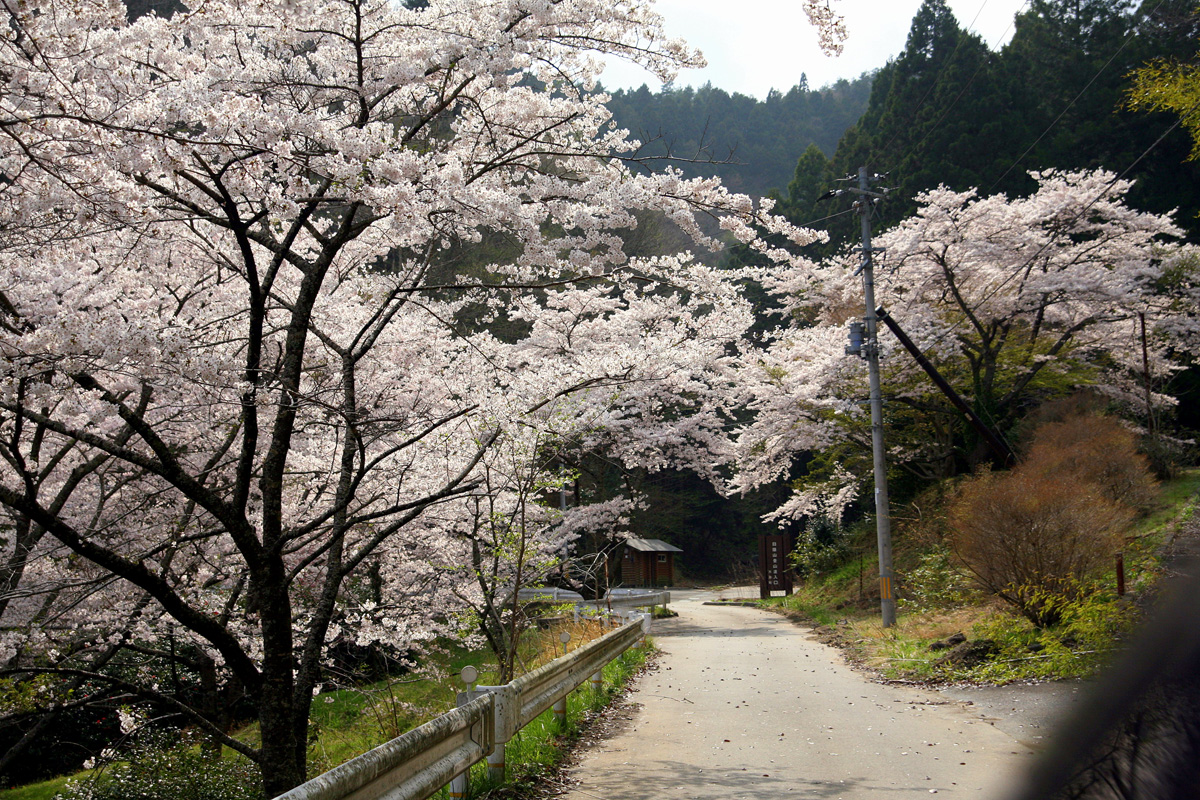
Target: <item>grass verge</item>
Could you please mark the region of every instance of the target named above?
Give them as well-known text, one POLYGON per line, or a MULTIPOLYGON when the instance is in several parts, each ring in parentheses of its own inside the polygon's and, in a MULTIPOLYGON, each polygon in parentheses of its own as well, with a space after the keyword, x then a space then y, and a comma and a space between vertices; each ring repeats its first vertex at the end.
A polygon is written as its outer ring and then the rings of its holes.
POLYGON ((823 640, 843 648, 850 661, 891 681, 1003 683, 1089 677, 1106 665, 1140 616, 1139 599, 1152 592, 1163 571, 1162 556, 1165 544, 1178 532, 1191 525, 1200 496, 1200 470, 1192 469, 1161 485, 1158 506, 1131 527, 1124 552, 1127 596, 1117 597, 1116 565, 1089 584, 1077 599, 1063 602, 1059 624, 1038 629, 1003 603, 975 589, 969 574, 952 556, 942 539, 903 525, 895 541, 897 572, 902 578, 897 625, 885 630, 879 622, 879 594, 875 582, 877 562, 869 550, 873 530, 860 531, 850 560, 820 576, 808 579, 792 596, 763 601, 764 605, 813 624, 823 640))
MULTIPOLYGON (((597 689, 586 683, 567 697, 566 722, 559 724, 549 709, 516 734, 506 747, 505 756, 507 774, 504 783, 492 782, 487 775, 486 763, 472 766, 469 793, 472 798, 513 798, 526 796, 560 765, 589 722, 623 692, 633 678, 644 667, 653 648, 652 642, 647 639, 647 646, 640 649, 630 649, 603 669, 601 686, 597 689)), ((443 800, 449 796, 444 788, 436 797, 443 800)))
POLYGON ((65 776, 57 778, 0 791, 0 800, 50 800, 65 789, 68 780, 75 776, 65 776))

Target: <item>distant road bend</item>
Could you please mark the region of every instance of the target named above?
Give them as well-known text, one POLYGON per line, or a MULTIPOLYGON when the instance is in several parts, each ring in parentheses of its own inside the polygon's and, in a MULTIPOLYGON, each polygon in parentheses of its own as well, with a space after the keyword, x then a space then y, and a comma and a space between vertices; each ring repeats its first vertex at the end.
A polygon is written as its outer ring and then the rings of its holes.
POLYGON ((1006 733, 974 710, 934 692, 874 684, 844 665, 839 655, 784 618, 752 608, 703 605, 706 594, 673 592, 672 605, 681 616, 655 623, 655 638, 663 653, 659 669, 642 677, 631 699, 640 705, 629 727, 587 754, 571 775, 573 785, 564 795, 571 800, 647 800, 656 799, 737 800, 744 798, 901 798, 934 795, 996 799, 1031 758, 1031 742, 1006 733))

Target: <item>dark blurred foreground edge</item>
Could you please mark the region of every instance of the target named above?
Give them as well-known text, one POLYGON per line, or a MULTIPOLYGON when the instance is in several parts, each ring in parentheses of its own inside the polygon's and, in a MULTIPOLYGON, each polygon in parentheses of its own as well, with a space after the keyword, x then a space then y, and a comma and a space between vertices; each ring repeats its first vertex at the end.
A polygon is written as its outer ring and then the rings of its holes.
POLYGON ((1090 696, 1069 714, 1008 800, 1194 800, 1200 797, 1200 559, 1181 565, 1184 577, 1169 582, 1149 619, 1110 668, 1093 686, 1090 696))

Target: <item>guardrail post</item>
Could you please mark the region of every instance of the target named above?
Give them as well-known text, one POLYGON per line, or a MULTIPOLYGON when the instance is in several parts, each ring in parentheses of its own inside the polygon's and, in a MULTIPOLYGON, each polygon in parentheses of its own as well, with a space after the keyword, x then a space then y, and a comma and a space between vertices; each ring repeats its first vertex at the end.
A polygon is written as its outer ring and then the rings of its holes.
POLYGON ((486 692, 493 696, 495 713, 494 748, 486 756, 489 781, 502 782, 505 776, 505 746, 515 733, 518 727, 518 718, 520 711, 520 699, 511 684, 496 686, 478 686, 472 697, 486 692))
MULTIPOLYGON (((448 788, 448 793, 450 800, 464 800, 468 797, 470 770, 469 766, 466 770, 452 778, 448 788)), ((480 692, 475 691, 473 681, 477 674, 472 667, 468 667, 471 671, 471 679, 468 683, 468 691, 456 693, 456 707, 460 708, 466 705, 478 696, 480 692)))
POLYGON ((651 629, 652 613, 639 612, 631 615, 631 622, 635 619, 640 622, 642 631, 642 636, 630 646, 635 649, 642 649, 645 644, 645 639, 649 634, 651 629))
POLYGON ((602 688, 603 682, 602 670, 598 670, 590 676, 590 682, 593 689, 598 691, 602 688))
POLYGON ((552 709, 556 723, 561 727, 565 726, 566 722, 566 696, 552 703, 552 709))
POLYGON ((451 780, 448 795, 451 800, 463 800, 467 797, 467 793, 469 784, 469 769, 451 780))
MULTIPOLYGON (((460 678, 466 685, 467 691, 456 695, 456 707, 461 708, 473 700, 479 693, 475 690, 476 682, 478 678, 478 670, 472 665, 466 665, 460 672, 460 678)), ((465 800, 468 794, 470 769, 468 769, 452 778, 448 788, 449 800, 465 800)))
MULTIPOLYGON (((465 800, 468 795, 469 787, 470 767, 468 769, 451 779, 448 793, 450 800, 465 800)), ((468 691, 456 694, 456 707, 461 708, 473 700, 478 694, 474 689, 474 681, 478 674, 474 667, 469 666, 464 669, 462 677, 467 684, 468 691)))
POLYGON ((506 745, 501 743, 497 743, 492 753, 486 756, 488 775, 489 780, 493 782, 502 782, 505 777, 505 753, 506 745))

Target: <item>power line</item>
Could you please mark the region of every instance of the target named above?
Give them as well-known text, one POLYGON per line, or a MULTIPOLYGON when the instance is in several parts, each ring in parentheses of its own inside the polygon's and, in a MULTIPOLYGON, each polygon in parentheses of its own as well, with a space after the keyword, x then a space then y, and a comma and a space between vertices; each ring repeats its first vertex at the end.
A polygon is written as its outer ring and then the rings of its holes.
MULTIPOLYGON (((992 194, 995 189, 1014 168, 1050 133, 1066 114, 1084 95, 1133 39, 1136 26, 1131 24, 1130 29, 1121 45, 1105 62, 1086 84, 1037 138, 1005 171, 992 185, 988 190, 988 194, 992 194)), ((1160 0, 1147 16, 1153 15, 1165 0, 1160 0)))

